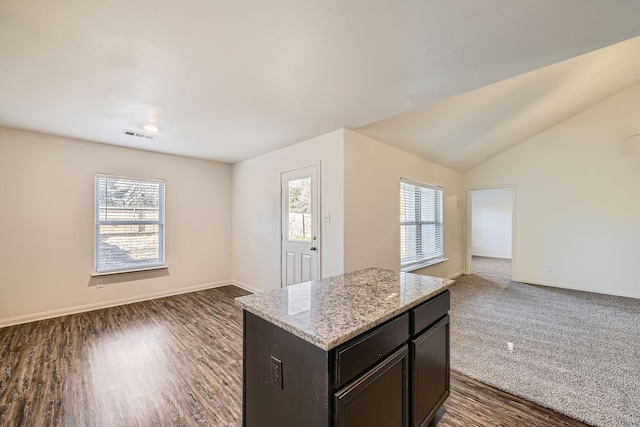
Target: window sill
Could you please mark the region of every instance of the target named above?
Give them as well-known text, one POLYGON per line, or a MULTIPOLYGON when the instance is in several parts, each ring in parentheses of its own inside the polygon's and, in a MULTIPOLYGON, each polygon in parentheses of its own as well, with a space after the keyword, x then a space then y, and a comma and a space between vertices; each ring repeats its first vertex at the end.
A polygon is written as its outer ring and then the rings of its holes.
POLYGON ((447 258, 438 258, 436 259, 431 259, 419 262, 409 264, 401 266, 401 272, 409 272, 413 271, 433 265, 441 263, 450 260, 447 258))
POLYGON ((168 269, 168 265, 162 265, 140 268, 124 270, 120 270, 103 272, 95 272, 91 274, 92 277, 107 276, 129 273, 142 272, 146 271, 164 269, 168 269))

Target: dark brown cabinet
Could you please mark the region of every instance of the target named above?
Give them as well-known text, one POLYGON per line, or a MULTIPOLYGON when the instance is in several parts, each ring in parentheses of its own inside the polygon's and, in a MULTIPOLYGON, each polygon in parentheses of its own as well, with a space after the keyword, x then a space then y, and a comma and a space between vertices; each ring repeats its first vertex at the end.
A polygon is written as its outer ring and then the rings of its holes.
POLYGON ((243 425, 247 427, 265 426, 292 427, 306 426, 373 427, 412 427, 427 426, 449 394, 449 290, 444 292, 343 344, 326 351, 257 316, 244 310, 244 368, 243 425))
POLYGON ((412 369, 412 412, 413 426, 418 427, 426 426, 434 417, 437 411, 449 395, 449 383, 450 379, 449 368, 449 316, 447 315, 416 338, 412 340, 410 346, 412 369))
POLYGON ((406 343, 409 337, 409 314, 406 313, 340 346, 334 351, 336 362, 336 374, 335 387, 339 388, 359 375, 378 362, 382 360, 401 345, 406 343))
POLYGON ((335 426, 342 427, 380 426, 409 427, 409 389, 408 385, 409 353, 406 344, 390 356, 360 377, 351 384, 335 394, 335 426))

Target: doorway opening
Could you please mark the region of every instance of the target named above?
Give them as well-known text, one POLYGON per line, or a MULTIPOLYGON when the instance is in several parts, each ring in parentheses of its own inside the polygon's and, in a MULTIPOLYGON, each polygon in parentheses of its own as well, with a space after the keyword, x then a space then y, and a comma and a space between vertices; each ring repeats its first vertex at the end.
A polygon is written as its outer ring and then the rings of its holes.
POLYGON ((502 186, 500 187, 493 187, 470 189, 468 193, 468 220, 467 273, 475 274, 492 281, 508 284, 511 280, 514 268, 514 246, 515 236, 514 229, 515 221, 514 188, 510 186, 502 186))

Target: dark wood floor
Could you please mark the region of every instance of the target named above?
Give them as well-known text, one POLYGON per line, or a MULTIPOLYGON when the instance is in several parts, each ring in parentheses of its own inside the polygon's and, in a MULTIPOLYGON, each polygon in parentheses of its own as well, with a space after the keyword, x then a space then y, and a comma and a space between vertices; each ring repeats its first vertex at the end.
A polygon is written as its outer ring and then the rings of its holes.
MULTIPOLYGON (((242 390, 242 311, 234 305, 233 298, 247 293, 234 286, 219 288, 0 329, 0 426, 237 426, 241 424, 242 390)), ((583 426, 585 425, 452 372, 452 393, 431 426, 583 426)))
POLYGON ((493 388, 453 371, 451 377, 451 394, 429 427, 434 427, 505 426, 538 426, 543 427, 552 426, 556 427, 565 426, 587 426, 573 419, 548 409, 493 388))

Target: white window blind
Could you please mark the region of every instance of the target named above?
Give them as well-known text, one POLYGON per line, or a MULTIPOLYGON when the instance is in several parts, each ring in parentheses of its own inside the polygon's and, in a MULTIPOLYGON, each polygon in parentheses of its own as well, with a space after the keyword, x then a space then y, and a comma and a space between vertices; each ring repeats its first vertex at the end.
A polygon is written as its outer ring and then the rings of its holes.
POLYGON ((400 185, 400 208, 401 216, 400 220, 401 236, 401 268, 405 271, 432 264, 443 259, 443 211, 442 207, 443 193, 440 187, 423 184, 402 179, 400 185))
POLYGON ((164 239, 165 209, 165 200, 164 181, 113 176, 109 175, 96 175, 95 184, 95 273, 112 273, 141 270, 163 266, 165 262, 164 239))

